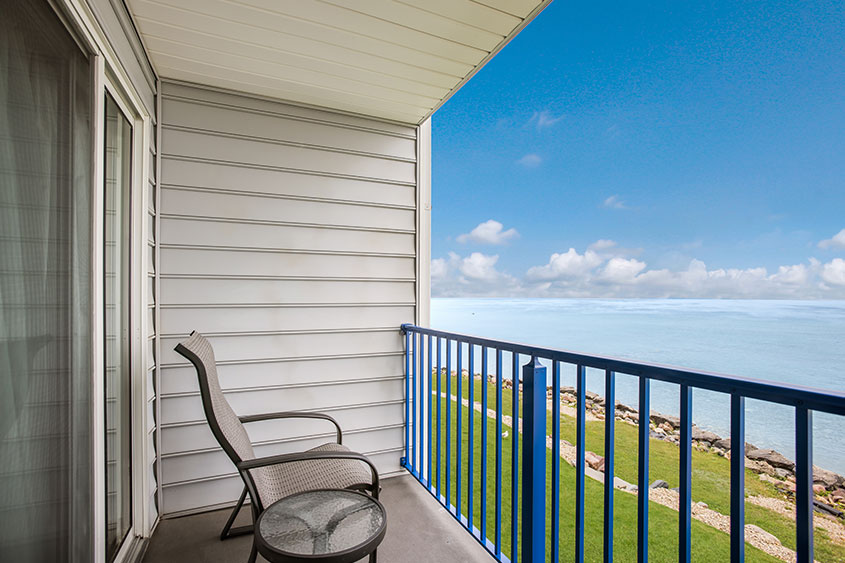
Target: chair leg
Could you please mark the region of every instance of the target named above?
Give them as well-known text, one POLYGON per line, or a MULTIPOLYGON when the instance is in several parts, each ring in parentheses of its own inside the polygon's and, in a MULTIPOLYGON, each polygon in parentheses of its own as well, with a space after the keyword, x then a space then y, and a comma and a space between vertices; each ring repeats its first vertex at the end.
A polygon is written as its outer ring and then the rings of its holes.
POLYGON ((234 537, 248 534, 253 532, 253 526, 249 525, 232 528, 234 522, 245 501, 248 492, 246 486, 245 486, 236 505, 233 510, 220 535, 220 540, 225 540, 234 537))
POLYGON ((251 551, 248 561, 248 563, 255 563, 257 558, 257 547, 254 539, 253 541, 251 551))
POLYGON ((377 550, 375 550, 370 554, 369 559, 369 563, 377 563, 377 550))

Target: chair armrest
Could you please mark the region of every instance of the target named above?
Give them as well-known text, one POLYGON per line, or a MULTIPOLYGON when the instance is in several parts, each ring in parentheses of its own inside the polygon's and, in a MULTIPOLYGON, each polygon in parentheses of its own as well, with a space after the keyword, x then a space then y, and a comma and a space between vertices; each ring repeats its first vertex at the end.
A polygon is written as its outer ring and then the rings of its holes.
POLYGON ((254 422, 277 419, 300 418, 318 419, 327 420, 334 424, 336 428, 337 440, 337 444, 342 444, 342 431, 338 422, 331 416, 321 413, 294 411, 285 411, 281 412, 257 414, 253 415, 247 415, 238 417, 242 423, 247 423, 254 422))
POLYGON ((251 469, 284 463, 315 460, 330 459, 341 459, 362 461, 368 465, 371 471, 373 491, 380 491, 378 471, 372 462, 365 456, 357 452, 331 451, 307 451, 305 452, 300 452, 270 456, 241 461, 236 464, 239 471, 246 471, 251 469))

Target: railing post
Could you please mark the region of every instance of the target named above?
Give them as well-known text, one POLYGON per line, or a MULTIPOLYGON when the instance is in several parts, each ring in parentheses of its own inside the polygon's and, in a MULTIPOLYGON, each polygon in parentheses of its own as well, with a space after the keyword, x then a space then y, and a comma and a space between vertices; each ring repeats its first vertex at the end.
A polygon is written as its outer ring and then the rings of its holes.
POLYGON ((745 467, 744 463, 745 455, 744 451, 745 443, 745 397, 735 392, 731 396, 731 469, 730 492, 730 529, 731 563, 742 563, 745 559, 745 542, 744 538, 745 528, 745 467))
POLYGON ((813 501, 812 436, 812 412, 805 407, 799 405, 796 409, 796 464, 795 468, 796 488, 796 520, 797 542, 796 551, 798 563, 810 563, 814 560, 813 529, 813 501))
POLYGON ((545 495, 546 411, 546 368, 542 366, 537 357, 533 357, 523 368, 523 394, 524 408, 523 421, 522 516, 522 562, 527 563, 543 562, 545 556, 545 495))

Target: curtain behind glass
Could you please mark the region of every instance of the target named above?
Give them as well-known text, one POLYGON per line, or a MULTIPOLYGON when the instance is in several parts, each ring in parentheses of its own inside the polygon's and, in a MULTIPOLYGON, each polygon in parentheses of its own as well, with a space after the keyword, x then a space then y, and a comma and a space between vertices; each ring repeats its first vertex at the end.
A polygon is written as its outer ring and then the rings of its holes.
POLYGON ((88 561, 92 560, 90 439, 91 315, 90 263, 91 75, 90 64, 45 1, 4 0, 0 25, 0 561, 88 561))

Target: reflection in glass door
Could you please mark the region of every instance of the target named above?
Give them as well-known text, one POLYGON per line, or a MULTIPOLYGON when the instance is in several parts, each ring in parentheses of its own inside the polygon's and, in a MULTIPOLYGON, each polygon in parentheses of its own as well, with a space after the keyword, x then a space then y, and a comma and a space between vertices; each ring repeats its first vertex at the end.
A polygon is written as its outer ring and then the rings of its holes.
POLYGON ((104 134, 105 140, 104 169, 104 275, 105 385, 106 521, 106 554, 108 560, 113 560, 131 527, 131 451, 130 319, 130 233, 131 125, 112 97, 106 93, 104 134))

